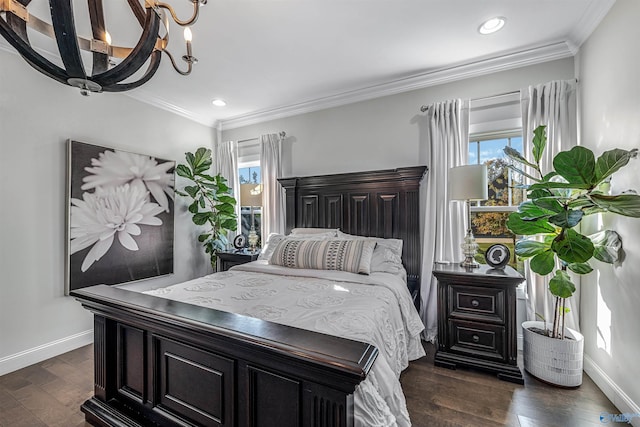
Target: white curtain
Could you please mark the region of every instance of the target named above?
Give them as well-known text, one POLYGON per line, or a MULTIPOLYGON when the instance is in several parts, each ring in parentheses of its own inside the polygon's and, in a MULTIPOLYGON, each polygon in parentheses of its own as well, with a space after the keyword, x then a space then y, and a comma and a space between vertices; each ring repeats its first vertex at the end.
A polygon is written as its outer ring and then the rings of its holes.
POLYGON ((285 230, 285 199, 284 190, 276 178, 281 178, 282 170, 281 158, 282 142, 282 138, 277 134, 267 134, 260 137, 261 154, 260 158, 261 174, 263 186, 262 227, 262 235, 265 239, 271 233, 279 233, 284 234, 285 230))
MULTIPOLYGON (((532 146, 533 130, 540 125, 546 125, 547 145, 540 165, 544 175, 552 168, 553 157, 559 152, 567 150, 578 144, 576 101, 576 85, 575 80, 569 81, 554 81, 526 88, 521 90, 521 98, 523 133, 523 149, 525 158, 533 162, 532 153, 532 146)), ((542 277, 532 272, 526 262, 527 272, 527 320, 541 320, 536 318, 536 313, 541 314, 548 323, 553 321, 554 301, 548 290, 548 283, 552 275, 542 277)), ((572 275, 572 280, 576 285, 577 290, 573 297, 566 300, 571 312, 566 317, 566 326, 579 331, 580 280, 578 275, 572 275)))
POLYGON ((229 187, 233 189, 233 196, 236 200, 236 213, 238 220, 238 224, 237 233, 230 232, 228 238, 232 239, 235 235, 240 233, 240 188, 238 168, 238 156, 237 143, 234 141, 226 141, 215 144, 213 155, 213 171, 214 175, 219 174, 227 179, 229 187))
POLYGON ((429 169, 426 184, 421 187, 421 198, 425 203, 423 253, 421 280, 421 315, 425 328, 422 338, 433 342, 437 335, 437 282, 432 273, 433 263, 439 261, 460 262, 463 258, 460 246, 465 233, 466 215, 464 202, 449 202, 448 193, 448 174, 451 167, 463 165, 468 162, 469 101, 463 101, 458 99, 434 104, 427 108, 427 165, 429 169))

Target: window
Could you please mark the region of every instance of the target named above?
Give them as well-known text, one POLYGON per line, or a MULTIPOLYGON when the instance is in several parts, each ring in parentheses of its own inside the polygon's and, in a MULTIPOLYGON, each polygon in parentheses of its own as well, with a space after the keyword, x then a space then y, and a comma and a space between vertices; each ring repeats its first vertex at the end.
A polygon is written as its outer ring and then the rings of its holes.
POLYGON ((257 247, 261 246, 261 220, 262 198, 262 193, 261 170, 259 162, 241 163, 238 170, 240 186, 240 201, 241 223, 241 233, 248 236, 252 226, 258 235, 259 239, 257 247))
POLYGON ((503 150, 506 145, 522 153, 523 149, 521 136, 518 131, 485 134, 481 137, 470 136, 468 164, 486 164, 488 172, 489 198, 485 201, 471 203, 471 214, 472 230, 480 249, 480 255, 478 261, 484 263, 484 251, 493 244, 502 243, 509 247, 512 255, 510 265, 519 270, 515 255, 515 244, 516 236, 511 233, 506 226, 506 222, 510 213, 516 211, 524 196, 524 190, 516 186, 523 183, 522 177, 507 167, 509 161, 503 150))

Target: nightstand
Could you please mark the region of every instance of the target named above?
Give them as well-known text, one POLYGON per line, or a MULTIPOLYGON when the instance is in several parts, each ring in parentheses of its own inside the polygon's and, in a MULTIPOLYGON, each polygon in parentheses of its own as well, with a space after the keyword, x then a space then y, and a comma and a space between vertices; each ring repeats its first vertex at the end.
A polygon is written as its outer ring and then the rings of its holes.
POLYGON ((472 269, 453 264, 446 265, 435 264, 433 272, 438 281, 438 342, 434 365, 454 369, 459 366, 484 370, 495 373, 500 379, 524 385, 522 373, 517 364, 516 288, 525 278, 508 265, 504 270, 493 269, 485 265, 472 269))
POLYGON ((217 271, 226 271, 233 266, 250 262, 257 260, 260 252, 217 252, 218 262, 217 271))

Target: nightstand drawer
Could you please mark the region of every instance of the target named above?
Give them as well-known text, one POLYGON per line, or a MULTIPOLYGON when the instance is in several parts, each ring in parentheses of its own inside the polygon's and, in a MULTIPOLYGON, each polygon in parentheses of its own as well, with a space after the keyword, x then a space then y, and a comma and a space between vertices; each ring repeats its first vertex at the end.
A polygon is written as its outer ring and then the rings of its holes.
POLYGON ((502 326, 490 325, 461 321, 451 320, 449 322, 450 340, 451 346, 449 351, 469 355, 478 358, 493 360, 505 361, 505 328, 502 326))
POLYGON ((473 320, 503 324, 505 320, 505 313, 504 306, 505 294, 504 290, 500 288, 496 288, 451 284, 449 287, 449 315, 454 318, 473 320))

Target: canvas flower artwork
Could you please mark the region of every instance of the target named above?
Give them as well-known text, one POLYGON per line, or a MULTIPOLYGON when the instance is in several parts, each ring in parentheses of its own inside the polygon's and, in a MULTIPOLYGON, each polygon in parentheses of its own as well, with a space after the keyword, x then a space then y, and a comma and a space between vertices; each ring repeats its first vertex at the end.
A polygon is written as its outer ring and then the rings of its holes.
POLYGON ((70 146, 70 183, 68 245, 68 291, 96 284, 116 284, 166 274, 173 272, 173 209, 175 179, 174 174, 175 162, 139 154, 71 141, 70 146))

